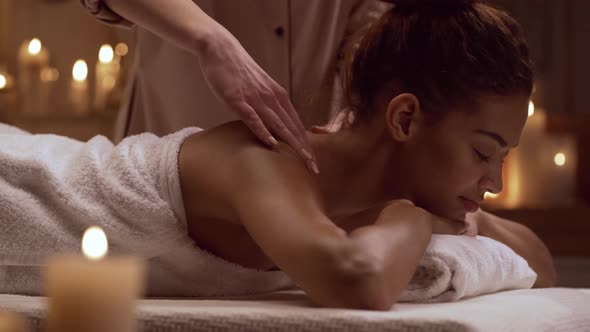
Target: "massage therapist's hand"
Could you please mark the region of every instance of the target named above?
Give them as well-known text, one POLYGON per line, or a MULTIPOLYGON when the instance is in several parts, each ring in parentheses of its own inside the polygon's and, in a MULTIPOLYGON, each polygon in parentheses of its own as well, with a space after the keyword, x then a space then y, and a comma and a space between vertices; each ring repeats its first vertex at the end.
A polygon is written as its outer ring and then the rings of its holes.
POLYGON ((278 144, 271 132, 277 135, 279 139, 291 146, 306 162, 309 169, 316 173, 319 172, 308 141, 304 127, 290 100, 287 91, 277 83, 256 63, 233 35, 219 24, 215 24, 199 51, 200 64, 203 74, 214 93, 237 113, 243 121, 259 139, 270 146, 278 144))

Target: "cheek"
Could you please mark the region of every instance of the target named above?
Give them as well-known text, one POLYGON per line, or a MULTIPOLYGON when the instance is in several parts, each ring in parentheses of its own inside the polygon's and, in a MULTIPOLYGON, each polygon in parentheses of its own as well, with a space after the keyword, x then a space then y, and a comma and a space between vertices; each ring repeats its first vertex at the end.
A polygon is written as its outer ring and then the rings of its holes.
POLYGON ((424 202, 435 210, 441 211, 456 203, 458 196, 472 193, 475 186, 478 180, 479 167, 472 154, 470 154, 468 148, 453 146, 449 144, 439 143, 441 144, 433 144, 431 148, 424 152, 423 159, 420 163, 420 172, 423 176, 424 181, 421 190, 421 195, 424 202))

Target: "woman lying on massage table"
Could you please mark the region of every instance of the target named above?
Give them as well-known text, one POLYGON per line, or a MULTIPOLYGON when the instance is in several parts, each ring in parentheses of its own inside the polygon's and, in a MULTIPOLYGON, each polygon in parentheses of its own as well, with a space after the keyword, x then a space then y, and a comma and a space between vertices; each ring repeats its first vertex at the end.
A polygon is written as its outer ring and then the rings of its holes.
MULTIPOLYGON (((291 148, 281 143, 274 151, 260 143, 241 122, 228 123, 214 129, 187 134, 176 140, 178 154, 151 156, 159 151, 157 142, 172 141, 176 134, 159 139, 147 134, 128 138, 116 147, 91 149, 105 142, 93 140, 77 148, 84 164, 108 154, 126 154, 134 165, 114 180, 102 181, 122 168, 122 158, 112 156, 86 169, 87 175, 79 177, 81 183, 88 183, 100 194, 80 192, 78 197, 94 197, 110 210, 109 214, 89 223, 104 223, 105 229, 113 234, 115 250, 142 252, 143 246, 165 237, 142 239, 139 233, 169 218, 165 214, 148 222, 132 221, 128 210, 141 209, 139 203, 128 203, 125 209, 117 208, 118 201, 151 195, 154 190, 135 187, 129 178, 147 176, 156 168, 134 169, 150 162, 163 165, 171 160, 178 163, 179 184, 182 194, 180 208, 143 208, 144 216, 172 210, 178 220, 185 220, 189 236, 200 248, 243 267, 264 271, 282 270, 317 303, 326 306, 388 310, 407 285, 433 233, 488 236, 506 244, 527 260, 538 276, 536 287, 554 285, 555 276, 550 254, 542 242, 525 226, 495 217, 478 209, 485 192, 499 193, 502 189, 502 160, 517 145, 525 122, 533 80, 527 45, 517 22, 506 13, 475 1, 459 0, 391 1, 396 5, 375 23, 364 37, 345 76, 346 94, 357 119, 353 125, 335 132, 308 132, 322 174, 318 177, 310 173, 291 148), (116 234, 130 228, 129 240, 118 240, 116 234), (144 146, 146 155, 134 152, 141 148, 142 138, 153 143, 144 146), (106 225, 110 217, 121 220, 117 226, 106 225)), ((164 175, 153 175, 161 199, 172 202, 178 189, 163 184, 164 175)), ((5 165, 4 182, 34 191, 32 181, 15 181, 5 165)), ((68 195, 59 189, 46 204, 62 205, 59 199, 68 195)), ((49 227, 52 232, 80 233, 62 225, 49 227)), ((52 166, 70 170, 66 159, 52 166)), ((36 156, 37 160, 52 151, 48 148, 36 156)), ((70 209, 77 203, 74 197, 67 202, 70 209)), ((26 214, 29 208, 21 208, 19 213, 26 214)), ((2 147, 5 158, 7 147, 2 147)))

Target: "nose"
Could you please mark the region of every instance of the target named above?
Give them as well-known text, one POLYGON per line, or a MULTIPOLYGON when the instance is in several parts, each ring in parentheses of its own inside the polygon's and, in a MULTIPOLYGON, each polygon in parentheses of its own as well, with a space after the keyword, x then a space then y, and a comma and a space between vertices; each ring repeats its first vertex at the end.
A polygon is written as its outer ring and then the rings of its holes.
POLYGON ((494 194, 499 194, 503 189, 503 177, 502 166, 501 165, 497 166, 491 166, 486 174, 481 178, 480 185, 484 191, 490 192, 494 194))

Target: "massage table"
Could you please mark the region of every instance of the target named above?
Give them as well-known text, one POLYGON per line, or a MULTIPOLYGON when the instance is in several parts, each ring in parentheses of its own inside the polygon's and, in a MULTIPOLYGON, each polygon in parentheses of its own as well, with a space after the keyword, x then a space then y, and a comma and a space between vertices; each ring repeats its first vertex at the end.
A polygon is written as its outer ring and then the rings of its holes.
MULTIPOLYGON (((590 289, 564 288, 548 288, 505 291, 446 303, 398 303, 389 311, 383 312, 360 310, 350 310, 315 307, 302 291, 293 290, 243 297, 204 299, 179 298, 173 299, 157 298, 143 299, 138 302, 137 314, 139 331, 310 331, 447 331, 590 331, 590 289)), ((21 313, 29 317, 32 331, 41 331, 45 312, 46 298, 40 297, 4 294, 0 296, 0 308, 21 313)))

